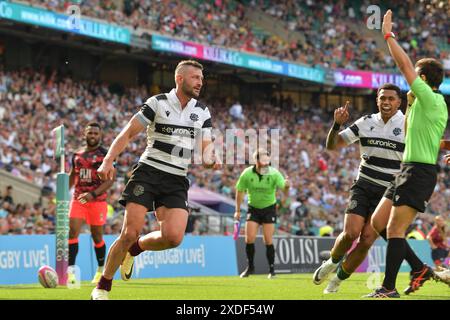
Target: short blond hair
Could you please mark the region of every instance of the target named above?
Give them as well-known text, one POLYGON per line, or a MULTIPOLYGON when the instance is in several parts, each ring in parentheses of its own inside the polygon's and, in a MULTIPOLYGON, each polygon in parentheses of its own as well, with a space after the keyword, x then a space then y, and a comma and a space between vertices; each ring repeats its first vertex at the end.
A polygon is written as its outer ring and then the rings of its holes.
POLYGON ((199 69, 203 71, 203 65, 198 62, 194 60, 183 60, 179 62, 175 70, 175 75, 176 75, 181 72, 179 71, 182 69, 186 66, 191 66, 199 69))

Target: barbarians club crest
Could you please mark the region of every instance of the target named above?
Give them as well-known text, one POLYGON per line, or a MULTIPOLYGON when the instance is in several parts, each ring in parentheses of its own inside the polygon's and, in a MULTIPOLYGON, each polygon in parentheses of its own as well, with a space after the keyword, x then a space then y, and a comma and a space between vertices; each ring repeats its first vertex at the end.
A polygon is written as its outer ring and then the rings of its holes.
POLYGON ((197 114, 193 113, 191 113, 190 116, 190 121, 191 119, 194 123, 195 122, 199 120, 199 116, 197 114))

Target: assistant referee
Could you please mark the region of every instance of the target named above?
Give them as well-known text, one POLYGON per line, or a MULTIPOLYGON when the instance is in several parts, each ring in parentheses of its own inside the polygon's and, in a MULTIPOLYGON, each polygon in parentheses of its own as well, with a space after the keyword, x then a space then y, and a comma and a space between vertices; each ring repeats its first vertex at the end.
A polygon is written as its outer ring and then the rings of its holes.
POLYGON ((266 149, 258 149, 254 155, 255 165, 247 168, 242 172, 236 185, 236 211, 234 217, 236 220, 240 220, 241 213, 240 208, 246 192, 248 193, 248 211, 246 219, 245 230, 246 251, 248 262, 248 266, 240 275, 241 278, 247 277, 254 272, 255 239, 260 225, 262 225, 264 240, 266 247, 266 255, 269 266, 269 280, 275 276, 274 264, 275 252, 272 240, 275 231, 276 215, 276 193, 277 189, 283 189, 287 198, 290 185, 288 179, 284 177, 278 170, 270 166, 270 156, 266 149))

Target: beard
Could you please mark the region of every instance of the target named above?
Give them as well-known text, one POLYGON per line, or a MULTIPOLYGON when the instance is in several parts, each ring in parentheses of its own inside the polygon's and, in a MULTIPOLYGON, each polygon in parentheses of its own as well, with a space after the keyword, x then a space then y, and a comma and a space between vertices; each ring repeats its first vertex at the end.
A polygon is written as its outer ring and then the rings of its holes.
POLYGON ((194 88, 189 86, 184 82, 183 83, 181 88, 183 93, 183 94, 190 98, 197 98, 200 96, 194 90, 194 88))
POLYGON ((100 142, 99 140, 87 139, 86 142, 87 146, 91 148, 94 147, 98 146, 100 142))

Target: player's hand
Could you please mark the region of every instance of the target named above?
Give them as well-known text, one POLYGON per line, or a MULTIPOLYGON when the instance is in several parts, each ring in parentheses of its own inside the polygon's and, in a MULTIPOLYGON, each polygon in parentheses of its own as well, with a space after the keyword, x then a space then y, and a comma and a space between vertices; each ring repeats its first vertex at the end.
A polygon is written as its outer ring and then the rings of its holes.
POLYGON ((443 150, 450 150, 450 140, 441 140, 440 143, 440 149, 443 150))
POLYGON ((104 181, 107 180, 113 180, 114 178, 115 168, 114 170, 113 162, 111 161, 104 160, 101 165, 97 171, 97 174, 100 179, 104 181))
POLYGON ((414 94, 410 89, 407 94, 407 100, 408 106, 412 105, 415 100, 415 98, 416 98, 414 94))
POLYGON ((234 215, 234 220, 236 221, 240 221, 241 215, 241 213, 237 211, 236 211, 234 215))
POLYGON ((382 31, 383 35, 385 35, 391 32, 392 32, 392 11, 389 9, 384 16, 382 24, 382 31))
POLYGON ((444 162, 448 165, 450 165, 450 154, 448 154, 444 156, 444 162))
POLYGON ((334 113, 334 120, 337 124, 341 125, 348 121, 349 117, 348 107, 350 102, 348 101, 346 101, 346 103, 344 107, 337 108, 334 113))
POLYGON ((84 193, 80 195, 79 196, 77 199, 81 204, 84 204, 92 200, 93 198, 93 196, 88 192, 86 193, 84 193))
POLYGON ((216 156, 218 155, 214 155, 209 161, 205 161, 204 163, 204 167, 207 169, 209 169, 218 170, 222 168, 222 164, 218 157, 216 156), (213 162, 210 160, 214 159, 213 162))

